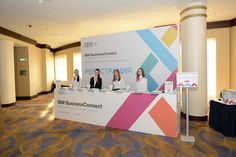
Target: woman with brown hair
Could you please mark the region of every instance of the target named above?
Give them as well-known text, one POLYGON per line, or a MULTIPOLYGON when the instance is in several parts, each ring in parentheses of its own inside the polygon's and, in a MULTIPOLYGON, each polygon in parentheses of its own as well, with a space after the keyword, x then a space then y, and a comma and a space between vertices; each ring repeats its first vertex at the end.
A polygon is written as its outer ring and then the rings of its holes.
POLYGON ((117 69, 115 69, 113 73, 112 86, 113 84, 113 90, 125 89, 125 83, 123 79, 120 74, 120 71, 117 69))
POLYGON ((143 68, 139 68, 137 71, 136 76, 136 90, 139 91, 144 91, 144 92, 148 91, 147 86, 148 83, 146 78, 145 75, 143 68))

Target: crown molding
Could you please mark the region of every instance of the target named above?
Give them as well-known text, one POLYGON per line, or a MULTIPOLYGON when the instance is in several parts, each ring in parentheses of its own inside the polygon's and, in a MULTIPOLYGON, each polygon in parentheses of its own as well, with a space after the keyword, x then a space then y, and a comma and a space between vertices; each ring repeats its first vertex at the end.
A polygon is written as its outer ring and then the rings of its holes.
POLYGON ((72 48, 76 47, 81 46, 81 42, 79 41, 77 42, 75 42, 70 44, 64 45, 50 50, 55 53, 55 52, 63 50, 72 48))
MULTIPOLYGON (((39 48, 45 49, 49 49, 50 51, 55 53, 59 51, 76 47, 81 46, 81 42, 80 41, 68 44, 55 48, 51 48, 51 46, 47 44, 45 44, 37 43, 37 41, 33 39, 32 39, 20 34, 7 29, 0 26, 0 34, 2 34, 13 38, 30 44, 34 45, 39 48)), ((221 21, 207 22, 207 29, 208 29, 226 28, 236 26, 236 18, 233 18, 235 19, 221 21)), ((162 27, 160 26, 156 26, 153 28, 162 27)), ((165 26, 169 26, 167 25, 162 25, 165 26)))

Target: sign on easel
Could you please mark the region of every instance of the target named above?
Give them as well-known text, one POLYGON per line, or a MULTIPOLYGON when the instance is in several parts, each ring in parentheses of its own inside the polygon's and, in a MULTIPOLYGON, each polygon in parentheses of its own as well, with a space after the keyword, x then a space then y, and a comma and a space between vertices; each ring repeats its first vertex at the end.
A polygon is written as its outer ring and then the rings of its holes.
POLYGON ((189 88, 194 88, 198 87, 198 72, 181 72, 177 73, 177 87, 180 88, 185 88, 186 92, 186 135, 181 135, 181 141, 188 142, 195 142, 195 140, 194 136, 189 136, 189 102, 188 104, 189 100, 188 92, 189 88))
POLYGON ((196 72, 180 72, 178 73, 177 74, 177 87, 184 87, 182 88, 191 87, 198 87, 198 73, 196 72))

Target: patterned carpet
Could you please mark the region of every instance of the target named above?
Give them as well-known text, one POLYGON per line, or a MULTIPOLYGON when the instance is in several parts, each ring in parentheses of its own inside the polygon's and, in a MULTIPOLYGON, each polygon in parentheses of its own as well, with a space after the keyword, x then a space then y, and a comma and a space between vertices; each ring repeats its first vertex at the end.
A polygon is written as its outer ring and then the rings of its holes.
MULTIPOLYGON (((91 157, 171 157, 175 156, 184 157, 204 157, 208 156, 231 157, 236 157, 236 138, 228 138, 210 128, 209 127, 207 122, 190 122, 190 134, 195 136, 196 142, 192 144, 181 142, 179 136, 177 139, 153 135, 107 128, 75 122, 56 119, 54 121, 53 112, 53 94, 49 94, 40 96, 32 100, 26 101, 18 101, 16 106, 4 109, 0 109, 0 157, 33 156, 38 156, 42 157, 47 156, 68 157, 66 156, 91 157)), ((182 129, 181 134, 184 134, 183 130, 185 123, 184 119, 182 119, 182 129)))

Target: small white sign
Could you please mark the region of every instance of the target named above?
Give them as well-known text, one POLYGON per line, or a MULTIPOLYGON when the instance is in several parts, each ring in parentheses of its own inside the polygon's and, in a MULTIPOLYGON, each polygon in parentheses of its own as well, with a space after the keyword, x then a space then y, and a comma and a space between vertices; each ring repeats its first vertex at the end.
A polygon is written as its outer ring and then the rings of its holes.
POLYGON ((181 72, 177 73, 177 87, 185 87, 183 88, 190 87, 198 87, 198 72, 181 72))
POLYGON ((165 93, 173 93, 173 81, 165 81, 165 93))
POLYGON ((56 86, 56 89, 60 89, 61 87, 61 81, 60 80, 56 80, 55 82, 56 86))

